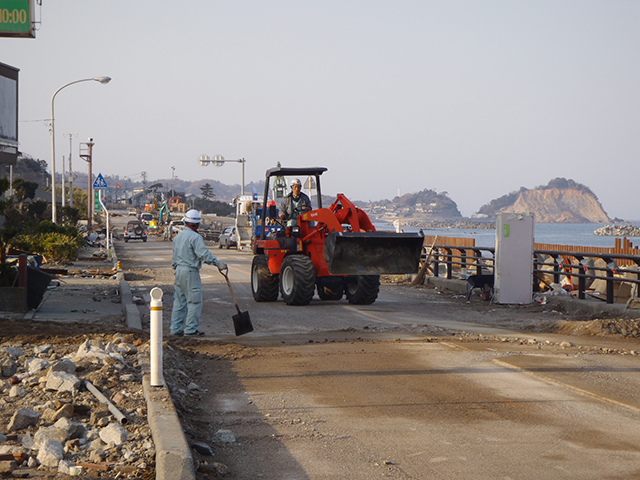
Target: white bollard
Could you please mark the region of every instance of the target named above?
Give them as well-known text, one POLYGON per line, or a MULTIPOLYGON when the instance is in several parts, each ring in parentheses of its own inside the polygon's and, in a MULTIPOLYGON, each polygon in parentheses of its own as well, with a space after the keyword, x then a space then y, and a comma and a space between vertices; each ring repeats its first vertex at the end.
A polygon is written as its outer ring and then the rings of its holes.
POLYGON ((150 354, 151 374, 150 385, 159 387, 164 386, 163 377, 162 338, 163 338, 162 323, 163 310, 162 301, 163 292, 160 288, 154 287, 150 293, 151 297, 150 308, 150 354))

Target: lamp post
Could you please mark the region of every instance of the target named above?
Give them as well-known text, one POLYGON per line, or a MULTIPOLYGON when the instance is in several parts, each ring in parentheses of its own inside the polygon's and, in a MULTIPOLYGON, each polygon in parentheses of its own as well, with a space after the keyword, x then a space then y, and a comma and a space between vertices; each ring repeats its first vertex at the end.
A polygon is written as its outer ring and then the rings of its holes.
POLYGON ((241 163, 242 167, 241 172, 241 194, 244 195, 244 183, 245 185, 244 177, 244 173, 245 159, 243 158, 235 160, 225 160, 222 155, 216 155, 212 158, 205 154, 199 156, 198 160, 201 166, 206 166, 210 164, 208 163, 213 163, 215 166, 220 167, 224 165, 224 163, 230 162, 235 163, 241 163))
POLYGON ((77 80, 64 85, 54 92, 51 101, 51 133, 52 165, 52 222, 56 223, 57 220, 56 215, 56 198, 55 176, 56 176, 55 169, 55 127, 54 104, 55 97, 61 90, 71 85, 82 82, 91 81, 96 81, 102 84, 110 83, 111 79, 112 78, 104 76, 105 77, 99 77, 77 80))

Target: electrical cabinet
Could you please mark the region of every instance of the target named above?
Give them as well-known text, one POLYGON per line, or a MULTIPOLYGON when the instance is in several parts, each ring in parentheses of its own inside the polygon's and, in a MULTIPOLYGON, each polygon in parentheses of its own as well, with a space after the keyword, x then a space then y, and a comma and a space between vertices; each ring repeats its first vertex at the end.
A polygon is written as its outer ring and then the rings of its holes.
POLYGON ((495 262, 494 301, 500 304, 527 304, 532 302, 533 290, 533 259, 534 237, 534 219, 532 213, 502 213, 498 215, 496 225, 495 262))

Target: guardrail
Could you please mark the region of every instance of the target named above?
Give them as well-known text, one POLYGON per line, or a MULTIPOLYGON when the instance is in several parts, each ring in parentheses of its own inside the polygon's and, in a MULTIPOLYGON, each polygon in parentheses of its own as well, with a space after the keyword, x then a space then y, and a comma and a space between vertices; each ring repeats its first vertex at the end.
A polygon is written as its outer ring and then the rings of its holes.
MULTIPOLYGON (((551 284, 561 284, 564 280, 569 290, 578 292, 578 298, 583 299, 588 295, 611 304, 615 302, 616 292, 623 284, 636 285, 635 297, 640 289, 640 255, 633 255, 602 252, 595 253, 582 251, 534 249, 533 261, 534 282, 534 291, 539 291, 539 286, 542 282, 551 288, 551 284), (587 291, 596 280, 603 280, 606 286, 604 299, 587 291), (553 281, 548 283, 545 279, 549 275, 553 281), (626 268, 631 265, 636 265, 637 269, 626 268)), ((452 279, 454 270, 470 270, 477 274, 485 274, 493 272, 494 264, 495 248, 444 244, 433 244, 433 250, 425 243, 422 260, 426 261, 429 252, 431 253, 429 262, 432 275, 438 277, 443 264, 446 268, 445 278, 452 279)))

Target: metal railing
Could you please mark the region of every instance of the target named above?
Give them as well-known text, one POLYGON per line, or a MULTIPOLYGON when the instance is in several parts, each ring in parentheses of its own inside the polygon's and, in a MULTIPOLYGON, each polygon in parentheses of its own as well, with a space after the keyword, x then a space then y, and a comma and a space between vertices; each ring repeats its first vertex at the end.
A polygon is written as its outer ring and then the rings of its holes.
MULTIPOLYGON (((452 279, 454 268, 461 269, 474 269, 477 274, 487 273, 487 270, 493 271, 494 258, 495 248, 488 247, 455 246, 451 245, 435 245, 431 257, 431 270, 435 276, 439 276, 440 265, 446 265, 446 271, 445 278, 452 279), (482 255, 485 251, 489 256, 482 255), (454 251, 459 252, 454 255, 454 251)), ((425 261, 427 255, 423 255, 423 261, 425 261)))
MULTIPOLYGON (((534 249, 533 259, 534 291, 539 291, 540 282, 552 287, 545 279, 546 275, 552 277, 554 284, 560 284, 563 280, 572 286, 570 290, 577 290, 579 299, 584 299, 588 295, 611 304, 615 302, 617 284, 619 289, 622 283, 640 286, 640 255, 633 255, 609 253, 597 253, 557 250, 534 249), (605 299, 587 291, 595 280, 603 280, 605 284, 605 299), (618 266, 620 263, 637 266, 638 270, 618 266), (598 259, 602 260, 601 265, 595 265, 598 259), (635 278, 623 275, 625 274, 635 275, 635 278)), ((470 270, 479 275, 493 272, 494 264, 495 248, 436 244, 430 253, 429 264, 433 276, 440 276, 441 265, 446 265, 445 278, 452 279, 454 270, 470 270)), ((422 261, 426 261, 430 247, 425 245, 422 261)), ((636 296, 640 288, 636 286, 636 296)))
POLYGON ((548 250, 534 250, 534 274, 543 274, 552 275, 554 283, 560 283, 563 278, 568 279, 570 284, 575 285, 574 278, 578 281, 577 290, 579 299, 585 299, 587 294, 587 288, 597 279, 606 281, 605 300, 591 294, 592 298, 597 298, 611 304, 615 302, 615 296, 616 284, 620 285, 623 283, 640 285, 640 256, 622 254, 577 252, 548 250), (620 268, 617 262, 621 260, 627 260, 636 264, 639 269, 620 268), (596 266, 594 259, 603 259, 605 266, 596 266), (544 261, 540 257, 544 255, 550 257, 552 262, 544 261), (623 277, 626 273, 633 274, 637 278, 623 277), (540 268, 545 267, 551 267, 551 270, 540 268))

